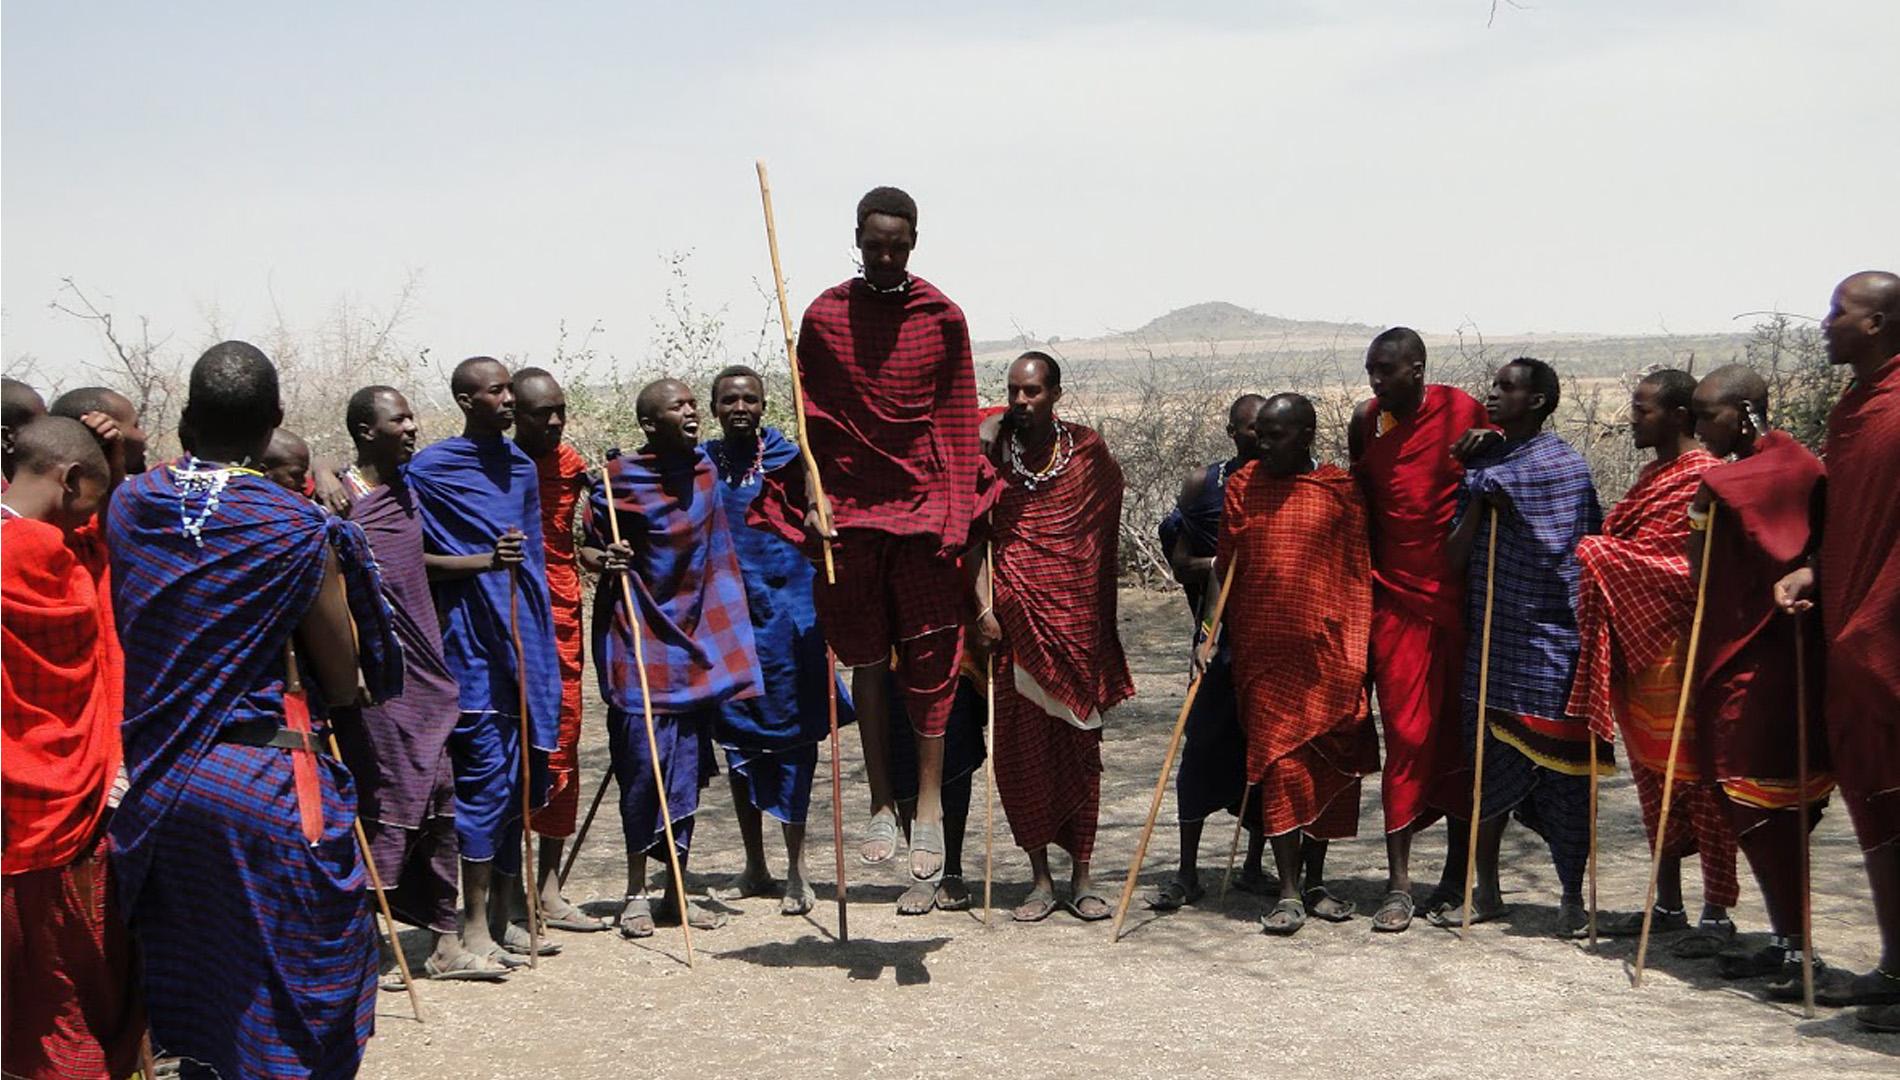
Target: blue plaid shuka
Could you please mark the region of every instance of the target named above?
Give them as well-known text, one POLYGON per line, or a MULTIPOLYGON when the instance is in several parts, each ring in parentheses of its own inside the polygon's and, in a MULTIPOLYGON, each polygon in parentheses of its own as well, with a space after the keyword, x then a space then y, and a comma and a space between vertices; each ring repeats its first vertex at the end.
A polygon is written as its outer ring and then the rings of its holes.
POLYGON ((219 741, 230 725, 283 717, 286 644, 316 597, 327 551, 335 551, 359 631, 361 663, 374 694, 399 692, 401 663, 375 567, 360 532, 247 470, 210 469, 187 459, 129 479, 116 491, 108 518, 115 612, 126 655, 124 744, 130 787, 111 824, 116 880, 142 954, 145 997, 157 1048, 224 1076, 352 1075, 372 1029, 377 947, 352 830, 356 802, 348 771, 326 756, 318 761, 324 831, 314 846, 304 841, 289 751, 219 741))

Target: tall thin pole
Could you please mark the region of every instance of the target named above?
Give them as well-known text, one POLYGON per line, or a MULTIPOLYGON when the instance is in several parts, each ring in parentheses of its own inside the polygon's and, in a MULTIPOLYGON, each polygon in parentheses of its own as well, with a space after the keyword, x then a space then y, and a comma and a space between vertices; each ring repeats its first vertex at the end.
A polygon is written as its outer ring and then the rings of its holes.
MULTIPOLYGON (((996 659, 993 647, 986 659, 987 709, 985 764, 986 779, 984 905, 983 921, 985 926, 991 925, 993 874, 996 730, 996 659)), ((993 618, 995 600, 993 539, 985 546, 985 568, 987 591, 987 605, 993 618)))
POLYGON ((509 574, 509 614, 512 643, 515 655, 521 764, 521 820, 523 839, 523 862, 520 876, 530 934, 529 962, 531 967, 537 967, 541 944, 541 926, 538 889, 531 886, 534 862, 532 831, 531 751, 525 651, 521 635, 519 617, 519 567, 511 567, 509 574))
POLYGON ((1468 941, 1473 905, 1482 801, 1484 756, 1487 721, 1489 668, 1491 654, 1496 556, 1499 527, 1497 507, 1489 506, 1489 535, 1487 545, 1485 594, 1482 623, 1480 667, 1476 715, 1472 809, 1468 829, 1468 847, 1464 881, 1464 894, 1460 939, 1468 941))
POLYGON ((1800 838, 1800 872, 1802 901, 1801 924, 1802 942, 1801 965, 1804 1017, 1812 1019, 1815 1015, 1813 960, 1814 952, 1810 857, 1811 853, 1810 820, 1808 703, 1806 660, 1806 627, 1802 615, 1798 612, 1794 615, 1796 634, 1795 666, 1797 689, 1797 774, 1800 838))

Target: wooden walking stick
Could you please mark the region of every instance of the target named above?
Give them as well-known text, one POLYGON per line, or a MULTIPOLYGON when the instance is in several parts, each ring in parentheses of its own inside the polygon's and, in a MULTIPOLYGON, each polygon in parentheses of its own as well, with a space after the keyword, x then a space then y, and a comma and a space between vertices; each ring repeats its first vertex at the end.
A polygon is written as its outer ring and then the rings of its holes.
MULTIPOLYGON (((992 897, 995 782, 995 732, 996 712, 995 657, 993 647, 986 661, 987 695, 987 708, 985 768, 986 780, 985 832, 984 925, 990 926, 992 897)), ((993 541, 986 544, 985 565, 989 613, 994 616, 994 578, 993 541)))
POLYGON ((1798 611, 1794 615, 1796 634, 1797 733, 1797 777, 1800 820, 1800 873, 1802 897, 1801 931, 1802 935, 1801 966, 1804 1016, 1811 1020, 1815 1015, 1813 963, 1811 873, 1810 800, 1808 788, 1809 764, 1807 679, 1805 654, 1806 634, 1803 616, 1798 611))
MULTIPOLYGON (((696 967, 693 949, 683 870, 680 864, 666 788, 666 779, 661 765, 638 613, 631 586, 632 567, 628 566, 620 575, 621 592, 634 650, 634 662, 641 692, 643 717, 670 868, 684 943, 686 959, 690 969, 696 967)), ((603 470, 602 485, 607 500, 607 514, 612 542, 618 546, 622 541, 610 472, 603 470)))
MULTIPOLYGON (((380 874, 372 855, 365 830, 359 817, 353 820, 354 833, 368 876, 385 924, 387 939, 393 953, 417 1023, 424 1022, 417 992, 408 962, 397 935, 396 925, 380 874)), ((327 738, 332 756, 341 762, 342 756, 335 734, 331 732, 327 738)))
POLYGON ((1651 863, 1642 924, 1634 966, 1632 986, 1641 986, 1652 923, 1660 868, 1667 832, 1677 762, 1687 709, 1692 693, 1696 660, 1705 609, 1706 593, 1716 521, 1716 504, 1711 503, 1706 521, 1694 615, 1683 669, 1682 684, 1673 726, 1651 863))
POLYGON ((1598 809, 1599 801, 1598 750, 1595 733, 1586 729, 1589 758, 1589 784, 1588 807, 1589 820, 1588 839, 1588 880, 1587 894, 1588 916, 1587 927, 1589 948, 1595 950, 1598 944, 1598 809))
MULTIPOLYGON (((795 349, 795 330, 789 307, 776 232, 776 226, 767 170, 763 158, 755 161, 758 178, 777 299, 791 381, 798 445, 806 467, 807 481, 820 528, 826 584, 837 584, 831 540, 832 522, 830 505, 824 494, 822 476, 811 451, 806 416, 806 400, 795 349)), ((837 719, 836 658, 828 642, 827 657, 830 674, 828 703, 830 718, 829 742, 832 761, 832 796, 836 874, 835 896, 838 909, 840 944, 848 941, 842 804, 840 800, 841 780, 840 743, 837 719)))
POLYGON ((138 1051, 139 1061, 139 1072, 143 1080, 157 1080, 157 1070, 156 1061, 152 1046, 149 1029, 142 1035, 138 1051))
POLYGON ((613 782, 613 769, 610 761, 580 827, 559 871, 557 880, 559 885, 564 887, 578 854, 599 809, 608 786, 613 782))
POLYGON ((1244 789, 1242 801, 1236 818, 1225 872, 1217 899, 1217 903, 1223 903, 1231 883, 1237 859, 1239 842, 1248 805, 1256 786, 1253 782, 1249 782, 1244 789))
POLYGON ((1488 699, 1488 685, 1493 617, 1496 554, 1499 526, 1497 507, 1489 506, 1489 534, 1487 545, 1485 597, 1482 621, 1480 667, 1476 715, 1472 811, 1468 828, 1468 842, 1460 939, 1468 940, 1473 905, 1482 801, 1483 771, 1488 699))
POLYGON ((1229 564, 1214 606, 1209 631, 1200 651, 1200 670, 1191 681, 1174 725, 1143 829, 1117 907, 1110 941, 1119 941, 1122 926, 1136 887, 1139 873, 1156 823, 1170 774, 1182 740, 1188 717, 1205 674, 1205 664, 1213 654, 1218 639, 1221 620, 1235 574, 1237 561, 1229 564))
POLYGON ((519 568, 511 567, 509 573, 509 614, 511 638, 515 656, 519 732, 521 748, 521 800, 523 847, 523 862, 520 875, 530 936, 529 967, 538 967, 541 939, 538 881, 535 869, 532 822, 532 779, 526 661, 519 620, 519 568))

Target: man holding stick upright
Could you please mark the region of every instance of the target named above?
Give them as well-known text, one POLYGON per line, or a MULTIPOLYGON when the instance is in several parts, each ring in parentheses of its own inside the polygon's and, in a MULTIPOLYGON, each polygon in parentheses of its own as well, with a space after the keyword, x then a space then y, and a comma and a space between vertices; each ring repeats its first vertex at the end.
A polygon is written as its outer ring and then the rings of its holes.
POLYGON ((1816 569, 1799 571, 1776 588, 1785 610, 1797 610, 1818 599, 1827 640, 1827 734, 1842 791, 1865 859, 1883 951, 1875 970, 1829 988, 1826 1001, 1867 1006, 1858 1015, 1862 1025, 1876 1031, 1900 1032, 1900 508, 1893 496, 1900 487, 1900 275, 1865 271, 1845 279, 1834 291, 1822 330, 1830 363, 1852 365, 1855 379, 1829 416, 1826 446, 1828 494, 1816 569))
POLYGON ((803 509, 804 522, 780 520, 770 525, 817 557, 824 520, 831 523, 836 582, 814 585, 820 624, 839 661, 854 670, 852 686, 870 785, 872 820, 860 853, 867 864, 894 858, 900 832, 888 761, 888 672, 896 649, 896 672, 918 740, 919 792, 910 839, 909 878, 932 883, 942 875, 945 853, 942 804, 943 738, 953 702, 969 589, 956 560, 968 544, 979 460, 975 384, 967 325, 959 308, 931 284, 906 272, 918 234, 916 202, 897 188, 879 187, 864 195, 856 210, 856 235, 864 275, 826 290, 807 308, 796 347, 805 390, 809 453, 816 462, 830 507, 819 507, 806 498, 804 470, 783 470, 780 495, 756 502, 749 514, 759 524, 774 522, 773 504, 803 509))
MULTIPOLYGON (((1357 406, 1348 435, 1352 470, 1364 490, 1371 525, 1374 590, 1371 666, 1386 754, 1381 781, 1388 864, 1387 893, 1371 921, 1374 931, 1402 932, 1410 926, 1416 904, 1411 892, 1410 860, 1413 835, 1443 816, 1468 813, 1469 763, 1460 752, 1457 719, 1466 645, 1463 621, 1464 567, 1448 565, 1445 552, 1464 466, 1449 450, 1468 430, 1488 424, 1483 406, 1461 389, 1426 383, 1426 348, 1417 332, 1396 326, 1378 335, 1367 348, 1365 368, 1374 397, 1357 406)), ((1458 897, 1467 830, 1450 828, 1445 866, 1439 885, 1426 903, 1428 910, 1458 897)))
MULTIPOLYGON (((1581 653, 1567 704, 1568 715, 1588 720, 1597 737, 1609 740, 1620 726, 1646 830, 1654 849, 1697 592, 1683 546, 1692 529, 1685 511, 1704 474, 1721 462, 1697 443, 1692 403, 1697 381, 1685 371, 1661 370, 1644 377, 1631 393, 1630 412, 1634 445, 1655 455, 1606 518, 1603 535, 1584 537, 1576 550, 1581 569, 1577 617, 1581 653)), ((1727 911, 1737 903, 1736 843, 1718 782, 1702 771, 1698 727, 1685 721, 1677 752, 1668 834, 1664 839, 1653 930, 1681 930, 1690 926, 1682 896, 1681 863, 1685 855, 1699 856, 1703 907, 1694 933, 1675 946, 1676 957, 1711 958, 1736 935, 1727 911)), ((1607 934, 1636 934, 1642 915, 1598 921, 1607 934)))
POLYGON ((1693 574, 1701 574, 1704 544, 1709 544, 1706 595, 1717 602, 1706 603, 1692 696, 1702 773, 1720 786, 1731 825, 1761 890, 1773 933, 1768 945, 1754 953, 1721 956, 1717 971, 1732 979, 1776 975, 1799 996, 1801 955, 1807 946, 1802 933, 1802 829, 1811 828, 1831 788, 1821 732, 1819 627, 1776 615, 1771 592, 1774 582, 1803 563, 1811 547, 1810 506, 1819 498, 1824 471, 1818 459, 1788 434, 1767 428, 1768 389, 1764 378, 1746 366, 1730 365, 1713 370, 1698 383, 1692 398, 1698 438, 1715 457, 1734 459, 1704 472, 1688 513, 1687 557, 1693 574), (1811 761, 1805 800, 1814 805, 1813 819, 1804 827, 1799 811, 1804 799, 1797 768, 1798 687, 1796 649, 1807 650, 1811 761))
MULTIPOLYGON (((1589 726, 1563 712, 1579 652, 1573 601, 1579 572, 1575 551, 1580 539, 1600 529, 1602 516, 1587 464, 1562 438, 1542 428, 1559 403, 1560 385, 1555 371, 1541 360, 1522 356, 1498 369, 1486 402, 1487 415, 1498 430, 1474 429, 1455 448, 1466 468, 1458 523, 1446 548, 1452 562, 1467 567, 1467 628, 1475 643, 1486 606, 1485 584, 1492 580, 1496 591, 1486 713, 1478 716, 1483 649, 1467 651, 1464 686, 1466 747, 1474 752, 1482 723, 1484 756, 1475 854, 1477 879, 1471 906, 1473 924, 1504 914, 1499 877, 1500 844, 1512 814, 1545 839, 1562 886, 1556 933, 1574 937, 1588 927, 1582 886, 1588 855, 1589 726), (1488 539, 1496 521, 1496 566, 1487 574, 1488 539)), ((1459 908, 1449 904, 1432 915, 1440 926, 1460 921, 1459 908)), ((1600 762, 1609 762, 1609 746, 1598 739, 1600 762)))
POLYGON ((698 445, 699 413, 692 389, 676 379, 661 379, 642 388, 635 404, 645 442, 636 453, 610 452, 605 488, 590 495, 585 557, 604 566, 594 606, 595 657, 601 695, 608 706, 609 755, 621 791, 620 804, 629 870, 619 932, 630 939, 651 936, 658 921, 676 924, 683 910, 692 929, 715 930, 726 920, 717 910, 686 906, 684 877, 701 786, 714 771, 700 756, 723 706, 756 698, 763 685, 745 584, 719 486, 719 473, 707 450, 698 445), (680 876, 669 874, 664 903, 656 909, 648 892, 648 856, 667 858, 668 817, 680 876), (646 698, 643 702, 640 660, 644 660, 646 698))
POLYGON ((1085 922, 1107 919, 1114 909, 1091 883, 1090 867, 1100 808, 1102 726, 1105 712, 1135 693, 1116 628, 1116 581, 1123 474, 1098 433, 1055 415, 1062 391, 1060 364, 1048 354, 1031 351, 1020 356, 1008 369, 1008 407, 993 454, 1002 485, 991 518, 994 567, 977 573, 978 605, 994 595, 994 609, 979 612, 978 632, 995 651, 995 771, 998 793, 1018 846, 1028 854, 1034 878, 1030 894, 1012 915, 1019 922, 1041 921, 1058 905, 1047 852, 1053 843, 1071 855, 1070 895, 1062 905, 1085 922))
MULTIPOLYGON (((508 368, 490 357, 473 357, 456 366, 450 388, 466 422, 462 433, 417 452, 405 472, 422 514, 429 573, 441 618, 445 656, 459 688, 460 717, 449 742, 455 777, 455 820, 462 863, 462 928, 468 949, 505 963, 532 950, 531 933, 510 923, 508 897, 520 883, 510 880, 522 874, 523 752, 529 753, 533 804, 545 801, 548 755, 557 747, 561 684, 547 587, 537 471, 533 460, 505 436, 516 416, 513 380, 508 368), (523 747, 522 724, 526 723, 529 746, 523 747)), ((541 956, 559 952, 558 943, 542 942, 541 956)))

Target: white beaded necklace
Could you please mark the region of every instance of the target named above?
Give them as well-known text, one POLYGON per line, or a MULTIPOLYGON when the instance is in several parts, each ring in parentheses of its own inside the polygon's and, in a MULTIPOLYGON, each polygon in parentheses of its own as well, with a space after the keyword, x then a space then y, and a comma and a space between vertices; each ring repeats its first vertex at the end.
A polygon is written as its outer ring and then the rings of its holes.
POLYGON ((1074 445, 1072 433, 1060 420, 1055 420, 1050 460, 1041 471, 1031 470, 1025 466, 1022 455, 1024 448, 1020 431, 1012 431, 1009 450, 1009 462, 1012 469, 1021 479, 1025 488, 1032 490, 1060 475, 1072 458, 1074 445))
POLYGON ((262 476, 258 471, 242 466, 208 466, 194 455, 186 454, 179 463, 168 467, 180 490, 179 509, 182 531, 198 548, 203 549, 202 528, 218 509, 221 495, 234 475, 244 474, 262 476), (204 500, 201 510, 194 519, 187 504, 195 494, 204 500))

